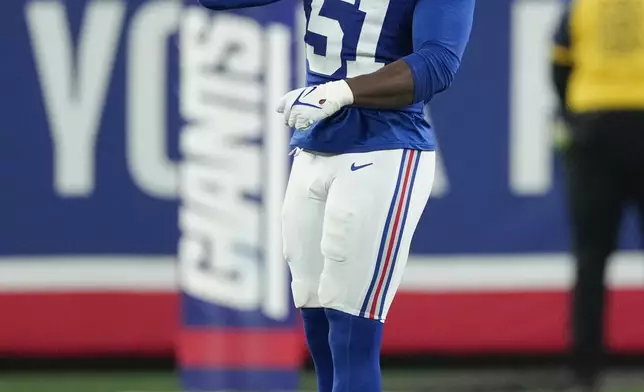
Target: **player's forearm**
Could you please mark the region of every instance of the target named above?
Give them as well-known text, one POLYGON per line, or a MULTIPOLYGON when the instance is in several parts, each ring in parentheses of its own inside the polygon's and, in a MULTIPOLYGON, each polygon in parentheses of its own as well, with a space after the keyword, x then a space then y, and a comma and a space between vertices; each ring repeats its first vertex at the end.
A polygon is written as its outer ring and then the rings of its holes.
POLYGON ((388 65, 373 73, 360 76, 348 79, 347 82, 353 93, 354 100, 354 104, 359 106, 386 109, 393 109, 407 106, 413 102, 414 92, 414 79, 410 68, 403 60, 399 60, 388 65))
POLYGON ((259 6, 271 4, 276 2, 280 0, 199 0, 199 3, 206 8, 213 10, 224 10, 246 8, 259 6))

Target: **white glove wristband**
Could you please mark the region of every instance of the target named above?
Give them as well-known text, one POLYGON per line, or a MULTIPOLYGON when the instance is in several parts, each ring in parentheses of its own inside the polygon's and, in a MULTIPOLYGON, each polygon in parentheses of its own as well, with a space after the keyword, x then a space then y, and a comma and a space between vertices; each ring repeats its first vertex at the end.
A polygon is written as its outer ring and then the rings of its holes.
POLYGON ((332 99, 336 101, 343 107, 354 103, 354 96, 352 91, 348 84, 345 80, 339 80, 337 81, 329 82, 326 86, 327 91, 326 92, 327 97, 333 97, 332 99))

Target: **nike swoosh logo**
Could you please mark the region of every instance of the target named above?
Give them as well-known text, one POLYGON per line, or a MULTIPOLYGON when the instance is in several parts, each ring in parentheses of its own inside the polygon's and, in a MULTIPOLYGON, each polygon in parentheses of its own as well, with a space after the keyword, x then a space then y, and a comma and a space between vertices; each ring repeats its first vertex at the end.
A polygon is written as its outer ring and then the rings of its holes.
POLYGON ((309 91, 304 94, 303 94, 302 98, 305 98, 317 89, 317 86, 313 86, 309 91))
POLYGON ((293 106, 298 105, 312 107, 317 109, 321 109, 321 106, 318 106, 313 104, 302 102, 301 99, 305 98, 318 88, 316 87, 318 86, 314 86, 309 90, 303 90, 293 104, 293 106))
POLYGON ((362 165, 356 166, 355 161, 351 166, 351 171, 356 171, 369 166, 373 165, 373 163, 370 163, 362 165))

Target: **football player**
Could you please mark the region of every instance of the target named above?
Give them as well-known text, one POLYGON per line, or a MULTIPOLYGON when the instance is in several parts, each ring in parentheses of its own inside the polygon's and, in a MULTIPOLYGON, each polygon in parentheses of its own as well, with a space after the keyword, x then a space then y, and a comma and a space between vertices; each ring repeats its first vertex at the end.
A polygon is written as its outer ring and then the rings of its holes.
MULTIPOLYGON (((435 169, 435 137, 422 109, 433 97, 448 88, 456 75, 472 28, 475 0, 303 0, 307 26, 305 38, 307 50, 307 86, 287 93, 276 106, 287 124, 295 129, 291 143, 295 155, 284 203, 282 218, 285 257, 291 269, 293 300, 302 313, 307 343, 314 362, 320 392, 381 392, 379 356, 384 322, 402 277, 414 231, 430 195, 435 169)), ((265 5, 279 0, 200 0, 206 8, 220 10, 265 5)))

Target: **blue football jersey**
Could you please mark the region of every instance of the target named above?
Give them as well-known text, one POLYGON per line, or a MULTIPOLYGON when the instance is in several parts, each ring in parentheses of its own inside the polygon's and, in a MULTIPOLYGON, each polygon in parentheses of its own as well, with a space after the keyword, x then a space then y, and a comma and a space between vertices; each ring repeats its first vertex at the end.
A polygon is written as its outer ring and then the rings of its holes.
MULTIPOLYGON (((342 109, 332 116, 315 124, 306 131, 294 131, 290 146, 326 153, 343 153, 393 149, 435 150, 434 134, 424 115, 424 107, 433 95, 442 91, 449 86, 458 68, 471 32, 475 0, 303 0, 307 24, 305 39, 307 54, 307 82, 309 86, 371 73, 399 59, 407 61, 414 79, 414 104, 395 110, 380 110, 350 106, 342 109)), ((273 3, 280 0, 198 0, 207 8, 218 10, 252 7, 273 3)))
MULTIPOLYGON (((315 85, 370 73, 413 52, 412 21, 417 0, 304 0, 304 7, 307 23, 305 38, 307 57, 307 85, 315 85)), ((290 146, 326 153, 342 153, 404 148, 423 150, 435 150, 434 132, 424 116, 424 101, 398 110, 376 110, 353 106, 345 107, 331 117, 317 123, 305 131, 294 131, 290 146)))

